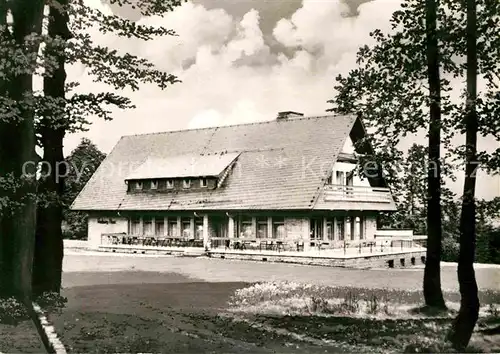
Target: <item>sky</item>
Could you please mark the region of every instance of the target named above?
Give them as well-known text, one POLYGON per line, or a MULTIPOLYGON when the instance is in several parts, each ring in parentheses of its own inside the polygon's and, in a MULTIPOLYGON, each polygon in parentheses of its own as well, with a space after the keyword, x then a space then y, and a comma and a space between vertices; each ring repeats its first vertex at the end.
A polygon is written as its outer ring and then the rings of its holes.
MULTIPOLYGON (((161 69, 178 76, 182 83, 174 84, 163 91, 151 85, 144 85, 138 92, 124 92, 138 108, 131 110, 114 112, 114 121, 106 122, 94 119, 88 132, 68 135, 64 142, 66 155, 76 147, 82 137, 89 137, 104 153, 109 153, 121 136, 125 135, 261 121, 274 119, 279 111, 293 110, 310 115, 322 115, 330 107, 327 102, 333 95, 334 78, 341 73, 345 74, 355 66, 355 53, 361 45, 373 43, 368 33, 376 28, 388 31, 390 15, 399 8, 399 0, 286 0, 191 0, 163 17, 141 18, 137 11, 130 8, 113 8, 99 0, 86 0, 105 13, 115 13, 145 24, 173 28, 179 36, 160 38, 152 42, 121 38, 108 34, 92 33, 94 40, 98 43, 147 58, 161 69)), ((82 91, 100 92, 110 90, 102 84, 94 82, 86 73, 85 66, 75 65, 68 68, 68 79, 80 82, 82 91)), ((482 174, 477 195, 489 198, 500 195, 500 177, 486 177, 482 174)), ((415 142, 426 143, 422 138, 415 138, 415 142)), ((459 191, 461 178, 454 188, 459 191)), ((497 144, 489 140, 488 145, 497 144)))

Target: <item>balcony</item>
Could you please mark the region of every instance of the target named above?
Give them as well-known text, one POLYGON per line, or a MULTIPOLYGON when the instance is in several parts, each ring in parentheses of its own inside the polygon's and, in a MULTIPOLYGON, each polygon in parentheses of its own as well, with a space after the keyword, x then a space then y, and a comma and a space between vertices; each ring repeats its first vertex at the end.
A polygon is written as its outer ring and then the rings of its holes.
POLYGON ((326 202, 336 202, 340 201, 347 202, 358 202, 381 203, 392 203, 392 197, 389 188, 377 187, 354 186, 338 185, 325 185, 324 200, 326 202))

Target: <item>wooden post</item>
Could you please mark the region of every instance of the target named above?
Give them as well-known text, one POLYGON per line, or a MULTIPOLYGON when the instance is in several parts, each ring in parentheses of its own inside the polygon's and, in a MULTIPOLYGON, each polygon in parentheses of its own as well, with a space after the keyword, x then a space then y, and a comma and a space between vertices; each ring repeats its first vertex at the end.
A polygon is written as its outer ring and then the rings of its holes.
POLYGON ((303 226, 302 239, 304 243, 304 251, 309 251, 310 249, 310 242, 311 244, 310 235, 310 218, 304 218, 303 221, 303 226))
POLYGON ((143 225, 143 218, 142 215, 139 219, 139 235, 136 236, 142 236, 144 234, 143 225))
POLYGON ((190 239, 194 239, 195 235, 195 222, 194 217, 191 217, 190 220, 190 239))
POLYGON ((252 238, 256 238, 257 236, 257 226, 256 217, 252 217, 252 238))
POLYGON ((168 218, 166 215, 164 218, 164 229, 163 236, 167 236, 168 232, 168 218))
POLYGON ((234 238, 235 234, 235 229, 234 218, 232 216, 228 216, 228 236, 230 239, 234 238))
POLYGON ((335 242, 337 238, 336 237, 338 231, 337 226, 337 219, 335 216, 333 219, 333 225, 332 229, 333 235, 333 241, 335 242))
POLYGON ((328 218, 324 217, 321 219, 323 220, 322 235, 322 242, 324 242, 328 241, 327 234, 327 219, 328 218))
POLYGON ((344 219, 344 248, 345 246, 347 236, 352 237, 348 231, 350 231, 350 226, 352 223, 352 218, 350 218, 350 223, 347 223, 347 215, 344 219))
POLYGON ((210 248, 209 231, 209 225, 208 216, 206 213, 203 217, 203 240, 204 248, 207 250, 211 249, 210 248))
POLYGON ((174 236, 177 237, 181 237, 182 235, 182 229, 181 218, 179 215, 177 218, 177 235, 174 236))

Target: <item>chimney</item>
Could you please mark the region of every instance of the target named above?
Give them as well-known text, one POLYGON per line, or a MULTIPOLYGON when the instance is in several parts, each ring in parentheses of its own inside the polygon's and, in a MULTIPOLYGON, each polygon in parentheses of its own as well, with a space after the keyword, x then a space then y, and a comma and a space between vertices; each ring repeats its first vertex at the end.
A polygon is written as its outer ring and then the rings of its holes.
POLYGON ((303 117, 305 115, 302 113, 291 111, 284 111, 278 113, 277 120, 285 120, 291 118, 303 117))

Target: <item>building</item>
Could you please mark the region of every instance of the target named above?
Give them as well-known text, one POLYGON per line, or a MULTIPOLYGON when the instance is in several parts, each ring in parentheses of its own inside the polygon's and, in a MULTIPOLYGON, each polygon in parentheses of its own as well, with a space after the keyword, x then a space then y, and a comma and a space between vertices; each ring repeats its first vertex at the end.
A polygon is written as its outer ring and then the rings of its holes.
POLYGON ((366 144, 355 151, 353 144, 366 135, 362 122, 354 116, 324 116, 306 117, 294 112, 281 112, 276 120, 249 124, 128 136, 122 137, 74 202, 72 208, 89 213, 88 241, 92 247, 110 244, 138 244, 156 247, 167 247, 176 245, 202 247, 206 249, 263 247, 270 249, 303 251, 315 247, 327 249, 373 240, 377 231, 377 214, 382 211, 395 211, 395 204, 379 170, 372 164, 365 171, 369 178, 360 178, 356 165, 358 157, 372 153, 371 147, 366 144))

